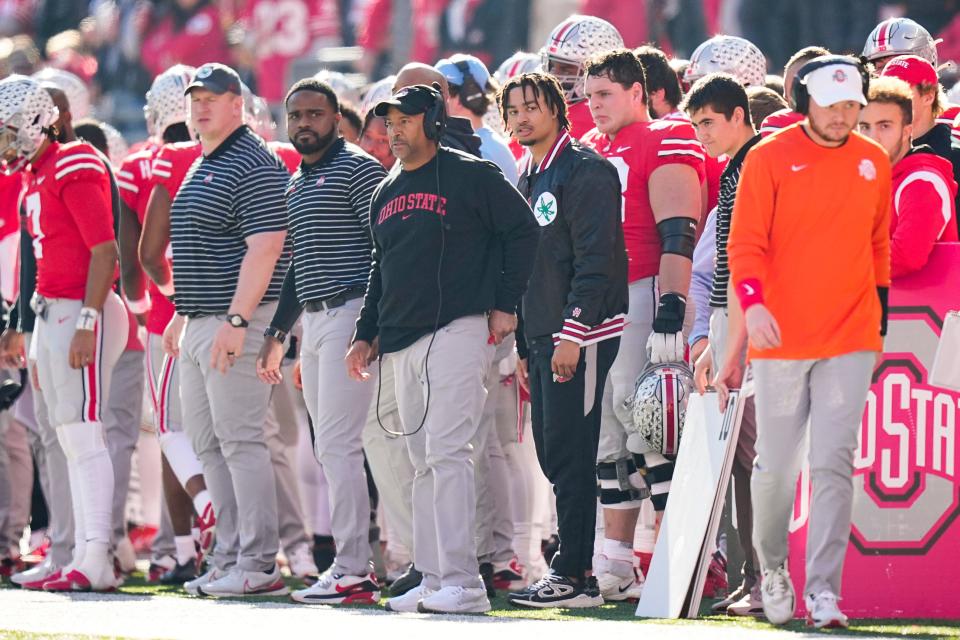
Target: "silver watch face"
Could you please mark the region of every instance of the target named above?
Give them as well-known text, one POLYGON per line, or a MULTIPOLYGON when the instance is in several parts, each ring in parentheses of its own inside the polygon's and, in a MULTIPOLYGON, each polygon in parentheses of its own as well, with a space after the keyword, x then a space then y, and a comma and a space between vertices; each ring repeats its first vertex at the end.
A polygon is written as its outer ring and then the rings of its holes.
POLYGON ((243 326, 243 319, 238 315, 233 315, 228 319, 231 325, 238 328, 243 326))

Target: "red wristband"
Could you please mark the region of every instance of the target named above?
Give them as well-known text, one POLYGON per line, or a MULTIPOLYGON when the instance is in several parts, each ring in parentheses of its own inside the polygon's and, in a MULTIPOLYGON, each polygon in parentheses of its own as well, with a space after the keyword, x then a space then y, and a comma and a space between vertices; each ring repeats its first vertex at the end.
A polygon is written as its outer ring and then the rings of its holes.
POLYGON ((750 307, 756 304, 761 304, 764 302, 761 282, 755 278, 748 278, 736 284, 736 292, 742 309, 745 311, 750 307))

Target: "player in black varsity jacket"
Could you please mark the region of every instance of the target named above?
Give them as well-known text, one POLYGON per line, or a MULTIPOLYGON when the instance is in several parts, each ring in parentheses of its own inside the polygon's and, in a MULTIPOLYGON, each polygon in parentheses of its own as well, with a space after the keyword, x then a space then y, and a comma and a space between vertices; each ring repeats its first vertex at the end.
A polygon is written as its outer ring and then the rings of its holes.
POLYGON ((596 508, 595 462, 600 430, 600 406, 608 371, 616 357, 628 304, 627 261, 621 222, 621 190, 617 170, 608 161, 570 137, 562 89, 554 78, 538 72, 515 77, 504 86, 499 98, 501 113, 512 134, 532 152, 517 187, 530 203, 541 230, 533 272, 522 302, 523 325, 517 330, 518 371, 531 396, 533 433, 540 464, 556 493, 560 545, 546 577, 521 592, 509 595, 513 605, 536 607, 588 607, 603 604, 592 570, 596 508))

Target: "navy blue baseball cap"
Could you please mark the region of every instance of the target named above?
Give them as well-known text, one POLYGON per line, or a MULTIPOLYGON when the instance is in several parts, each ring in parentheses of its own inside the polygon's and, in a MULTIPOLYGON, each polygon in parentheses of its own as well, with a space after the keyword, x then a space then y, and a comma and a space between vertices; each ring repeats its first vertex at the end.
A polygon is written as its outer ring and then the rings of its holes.
POLYGON ((185 95, 189 94, 193 88, 203 88, 218 94, 230 92, 238 95, 242 95, 240 78, 236 71, 226 65, 219 63, 206 63, 197 69, 191 81, 184 91, 185 95))

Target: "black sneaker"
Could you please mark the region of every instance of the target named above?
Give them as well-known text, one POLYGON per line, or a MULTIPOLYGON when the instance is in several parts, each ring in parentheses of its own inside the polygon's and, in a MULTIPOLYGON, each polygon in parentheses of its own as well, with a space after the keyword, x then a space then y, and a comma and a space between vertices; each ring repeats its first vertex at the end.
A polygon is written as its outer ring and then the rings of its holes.
POLYGON ((159 583, 165 585, 175 585, 179 586, 188 581, 194 580, 198 575, 197 567, 195 558, 192 558, 183 564, 178 564, 173 568, 162 574, 159 579, 159 583))
POLYGON ((402 595, 421 584, 423 576, 421 572, 417 570, 413 564, 411 563, 405 572, 390 585, 390 597, 396 597, 402 595))
POLYGON ((492 563, 479 563, 479 570, 480 576, 484 584, 488 598, 492 598, 496 597, 496 590, 494 584, 494 568, 492 563))
POLYGON ((555 574, 551 571, 540 580, 522 591, 508 594, 508 601, 515 606, 537 608, 588 608, 600 606, 605 603, 599 591, 596 579, 592 576, 583 581, 576 580, 555 574))

